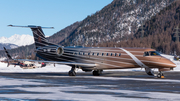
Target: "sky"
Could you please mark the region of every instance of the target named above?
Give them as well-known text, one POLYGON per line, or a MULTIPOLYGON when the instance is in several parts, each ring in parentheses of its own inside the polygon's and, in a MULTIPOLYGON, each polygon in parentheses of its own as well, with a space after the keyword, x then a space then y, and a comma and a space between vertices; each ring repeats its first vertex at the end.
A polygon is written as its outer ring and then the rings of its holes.
POLYGON ((111 3, 114 0, 0 0, 0 37, 9 37, 15 34, 19 34, 20 35, 24 34, 28 34, 32 36, 32 33, 30 29, 24 28, 9 27, 6 25, 20 25, 24 26, 31 25, 35 25, 45 27, 53 27, 56 29, 45 29, 43 30, 46 36, 50 36, 59 31, 72 24, 77 21, 81 21, 87 17, 89 15, 93 14, 98 11, 99 11, 105 6, 111 3))

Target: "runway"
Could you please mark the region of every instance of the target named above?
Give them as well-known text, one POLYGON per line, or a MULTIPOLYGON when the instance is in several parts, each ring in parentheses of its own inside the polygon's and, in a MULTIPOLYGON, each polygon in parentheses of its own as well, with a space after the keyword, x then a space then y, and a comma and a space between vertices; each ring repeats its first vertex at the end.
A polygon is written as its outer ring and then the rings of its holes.
POLYGON ((0 100, 30 100, 35 101, 33 100, 39 101, 60 100, 67 101, 71 100, 72 101, 90 101, 94 100, 109 101, 115 101, 119 100, 134 101, 138 100, 139 101, 169 101, 171 100, 176 101, 180 100, 179 93, 180 95, 180 72, 165 72, 165 78, 161 79, 154 77, 146 75, 146 73, 141 71, 106 71, 100 76, 94 76, 90 73, 83 72, 77 73, 77 77, 69 77, 66 72, 54 73, 0 73, 0 100))

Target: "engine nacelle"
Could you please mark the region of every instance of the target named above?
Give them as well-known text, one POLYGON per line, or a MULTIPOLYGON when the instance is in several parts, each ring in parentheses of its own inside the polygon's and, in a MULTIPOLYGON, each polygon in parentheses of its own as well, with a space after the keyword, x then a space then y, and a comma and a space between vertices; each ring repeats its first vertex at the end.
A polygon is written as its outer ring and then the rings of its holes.
POLYGON ((64 52, 64 51, 63 47, 60 46, 56 48, 56 55, 57 53, 60 57, 64 52))

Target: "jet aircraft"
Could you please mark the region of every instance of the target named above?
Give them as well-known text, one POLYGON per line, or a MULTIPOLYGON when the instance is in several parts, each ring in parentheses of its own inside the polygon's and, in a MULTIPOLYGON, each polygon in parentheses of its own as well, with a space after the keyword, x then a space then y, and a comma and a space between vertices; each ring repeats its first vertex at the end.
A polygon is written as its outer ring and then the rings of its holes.
POLYGON ((112 69, 121 69, 140 68, 144 68, 146 73, 150 75, 154 76, 154 73, 152 69, 157 68, 159 71, 157 75, 158 79, 164 77, 163 73, 161 72, 166 71, 174 70, 172 69, 177 66, 171 61, 160 55, 156 50, 149 48, 132 48, 112 47, 91 47, 71 46, 65 47, 49 42, 46 38, 42 30, 42 28, 47 29, 52 28, 54 27, 44 27, 31 25, 25 26, 8 25, 14 27, 20 27, 29 28, 32 30, 35 42, 36 50, 36 55, 41 58, 45 60, 43 61, 31 60, 27 60, 21 59, 21 61, 34 61, 48 63, 59 64, 63 64, 68 65, 72 67, 68 74, 70 75, 68 76, 75 76, 76 74, 76 70, 77 68, 81 69, 86 72, 92 72, 94 76, 99 76, 102 72, 103 70, 112 69))
MULTIPOLYGON (((36 66, 35 65, 35 64, 31 62, 27 61, 20 61, 16 59, 13 59, 8 52, 4 46, 4 50, 7 56, 7 59, 3 61, 0 62, 4 62, 8 64, 7 67, 9 67, 9 65, 14 65, 14 67, 19 66, 24 69, 34 69, 38 67, 36 66)), ((46 64, 42 62, 41 65, 41 67, 45 67, 46 65, 46 64)))

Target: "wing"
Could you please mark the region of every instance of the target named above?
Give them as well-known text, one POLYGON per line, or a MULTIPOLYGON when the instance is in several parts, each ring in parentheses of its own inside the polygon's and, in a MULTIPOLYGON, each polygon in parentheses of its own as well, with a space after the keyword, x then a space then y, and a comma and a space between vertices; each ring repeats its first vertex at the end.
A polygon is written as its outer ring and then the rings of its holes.
POLYGON ((96 67, 97 64, 81 63, 71 62, 66 62, 52 61, 47 61, 35 60, 21 59, 15 59, 18 61, 22 61, 20 62, 26 61, 35 62, 44 63, 57 64, 71 65, 76 65, 84 67, 96 67))

